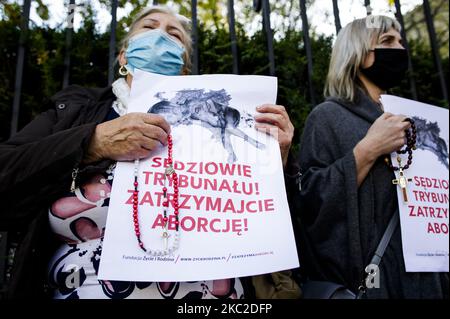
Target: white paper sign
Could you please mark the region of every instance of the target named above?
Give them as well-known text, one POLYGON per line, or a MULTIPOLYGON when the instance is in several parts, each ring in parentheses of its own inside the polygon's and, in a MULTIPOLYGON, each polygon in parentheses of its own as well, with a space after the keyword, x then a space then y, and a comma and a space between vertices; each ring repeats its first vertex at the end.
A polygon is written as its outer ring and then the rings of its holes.
MULTIPOLYGON (((395 114, 403 114, 414 119, 417 131, 417 150, 413 151, 413 159, 411 167, 406 170, 405 175, 412 180, 407 183, 407 190, 408 202, 404 203, 402 191, 397 187, 404 257, 407 272, 449 272, 449 221, 448 217, 449 163, 448 155, 449 147, 449 111, 446 109, 406 99, 388 95, 382 95, 382 101, 385 111, 395 114)), ((397 153, 391 153, 392 163, 397 166, 397 153)), ((407 163, 407 154, 402 156, 402 165, 407 163)))
MULTIPOLYGON (((232 278, 266 273, 298 267, 298 259, 284 183, 281 159, 278 142, 267 134, 256 131, 253 118, 256 106, 267 103, 275 104, 277 91, 277 79, 272 77, 223 75, 183 76, 168 77, 136 71, 133 81, 129 112, 153 112, 164 115, 171 124, 173 143, 173 156, 179 179, 180 246, 172 255, 160 256, 148 255, 139 248, 133 224, 131 193, 133 189, 134 162, 118 162, 113 185, 99 271, 99 279, 134 281, 190 281, 232 278)), ((141 236, 146 248, 164 250, 163 227, 162 185, 167 156, 167 147, 160 146, 149 159, 141 161, 139 169, 139 221, 141 236)), ((173 208, 168 209, 170 236, 167 244, 171 246, 175 237, 173 208)), ((169 195, 174 189, 168 186, 169 195)))

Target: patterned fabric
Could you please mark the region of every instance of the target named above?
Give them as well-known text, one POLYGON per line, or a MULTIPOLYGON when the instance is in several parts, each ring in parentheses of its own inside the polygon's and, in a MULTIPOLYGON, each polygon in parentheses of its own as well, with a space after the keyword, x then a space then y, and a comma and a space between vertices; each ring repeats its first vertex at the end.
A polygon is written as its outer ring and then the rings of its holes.
POLYGON ((243 298, 243 289, 239 279, 229 279, 210 281, 182 282, 137 282, 109 281, 97 280, 97 274, 101 256, 102 244, 102 239, 95 239, 76 244, 64 244, 57 252, 51 262, 50 273, 50 284, 55 288, 54 299, 175 299, 190 299, 243 298), (72 275, 77 272, 76 276, 72 275))
MULTIPOLYGON (((85 184, 76 189, 74 193, 68 193, 63 197, 54 202, 49 209, 49 220, 52 231, 61 239, 62 244, 53 257, 49 265, 49 283, 54 289, 54 299, 122 299, 126 298, 139 299, 204 299, 227 298, 240 299, 244 297, 243 285, 239 279, 228 279, 209 281, 183 282, 138 282, 104 281, 97 278, 102 248, 102 241, 105 228, 113 177, 113 167, 103 174, 93 175, 85 184)), ((119 116, 113 109, 108 116, 108 120, 119 116)))

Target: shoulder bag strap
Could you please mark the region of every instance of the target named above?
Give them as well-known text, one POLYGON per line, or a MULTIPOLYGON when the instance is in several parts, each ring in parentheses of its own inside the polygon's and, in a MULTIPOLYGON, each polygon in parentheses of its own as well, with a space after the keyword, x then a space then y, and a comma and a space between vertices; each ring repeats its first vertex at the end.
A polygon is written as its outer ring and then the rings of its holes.
POLYGON ((382 238, 379 243, 372 259, 369 265, 373 265, 377 267, 370 267, 369 270, 367 266, 365 272, 366 270, 367 275, 362 284, 359 288, 359 292, 357 298, 357 299, 361 299, 361 297, 365 294, 366 290, 366 283, 369 277, 374 275, 372 272, 372 270, 376 269, 379 265, 387 247, 391 239, 393 234, 399 223, 399 208, 394 213, 384 233, 382 238))

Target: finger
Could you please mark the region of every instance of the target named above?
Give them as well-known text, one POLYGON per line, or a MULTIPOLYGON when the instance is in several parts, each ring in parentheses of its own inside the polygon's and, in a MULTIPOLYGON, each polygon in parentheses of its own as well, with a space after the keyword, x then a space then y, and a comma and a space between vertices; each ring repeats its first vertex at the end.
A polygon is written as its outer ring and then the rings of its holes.
POLYGON ((396 138, 394 143, 396 144, 394 145, 398 145, 399 149, 405 145, 407 144, 407 140, 405 134, 400 134, 400 136, 396 138))
POLYGON ((150 138, 144 137, 143 137, 140 142, 140 144, 141 148, 151 151, 157 148, 160 144, 160 143, 158 140, 150 138))
POLYGON ((408 129, 411 125, 410 122, 404 120, 407 118, 407 117, 403 115, 395 115, 387 119, 390 122, 400 129, 404 130, 408 129))
POLYGON ((392 118, 392 120, 403 122, 407 122, 405 121, 407 118, 407 116, 399 114, 400 115, 394 115, 392 118))
POLYGON ((398 118, 402 118, 404 120, 408 119, 408 116, 404 114, 396 114, 398 115, 394 115, 398 117, 398 118))
POLYGON ((386 119, 387 119, 394 116, 394 114, 388 112, 384 112, 381 116, 381 118, 386 119))
POLYGON ((276 126, 281 129, 286 130, 288 126, 288 122, 285 117, 279 114, 269 113, 266 113, 262 114, 256 114, 255 117, 255 121, 261 123, 271 124, 276 126))
POLYGON ((413 121, 410 117, 407 117, 403 120, 410 123, 414 123, 414 119, 413 121))
POLYGON ((403 126, 403 130, 409 129, 411 127, 411 123, 409 122, 402 122, 403 126))
POLYGON ((255 129, 259 131, 270 135, 278 139, 279 133, 280 133, 279 131, 280 129, 276 126, 270 124, 266 124, 258 123, 256 124, 255 125, 255 129))
POLYGON ((284 117, 289 117, 287 112, 284 106, 280 105, 269 104, 265 104, 260 106, 259 105, 256 109, 258 112, 263 113, 273 113, 282 115, 284 117))
POLYGON ((167 134, 170 134, 171 130, 169 123, 161 116, 156 114, 153 114, 143 113, 142 116, 144 123, 153 125, 158 126, 164 130, 167 134))
POLYGON ((168 135, 165 130, 164 131, 161 127, 149 124, 144 124, 141 130, 141 132, 145 137, 157 140, 163 145, 167 145, 168 135))
POLYGON ((395 119, 392 120, 397 123, 398 127, 403 130, 409 129, 411 127, 411 123, 407 121, 405 121, 403 120, 407 117, 400 116, 396 116, 395 119))
POLYGON ((406 139, 404 138, 399 138, 401 139, 397 139, 395 143, 396 147, 397 145, 397 150, 400 150, 405 144, 406 146, 406 139))
POLYGON ((140 159, 146 158, 150 157, 150 156, 152 152, 152 151, 149 150, 145 148, 141 148, 137 153, 137 157, 140 159))

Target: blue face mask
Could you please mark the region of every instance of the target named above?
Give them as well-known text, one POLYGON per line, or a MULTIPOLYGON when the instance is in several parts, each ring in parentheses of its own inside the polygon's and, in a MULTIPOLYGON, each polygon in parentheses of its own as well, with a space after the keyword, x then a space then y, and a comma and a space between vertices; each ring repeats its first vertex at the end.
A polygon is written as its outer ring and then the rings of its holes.
POLYGON ((184 48, 166 33, 160 29, 152 30, 140 33, 130 39, 126 53, 127 65, 125 66, 130 73, 133 74, 135 68, 154 73, 165 75, 179 75, 184 64, 182 56, 184 52, 184 48))

